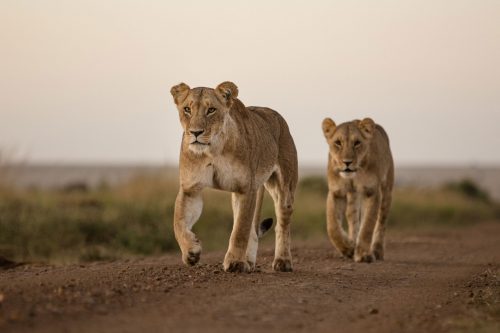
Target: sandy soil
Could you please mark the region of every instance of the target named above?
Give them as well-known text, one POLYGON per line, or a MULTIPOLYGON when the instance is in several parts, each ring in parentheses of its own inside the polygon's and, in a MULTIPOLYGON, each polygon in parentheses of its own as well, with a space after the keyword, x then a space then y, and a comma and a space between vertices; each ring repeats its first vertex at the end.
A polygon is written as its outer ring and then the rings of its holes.
POLYGON ((466 228, 393 232, 389 234, 385 261, 371 264, 357 264, 341 258, 325 239, 312 243, 296 243, 293 251, 295 268, 294 273, 275 273, 270 270, 273 250, 266 248, 259 252, 259 271, 251 274, 232 274, 221 271, 222 253, 205 253, 200 265, 192 268, 181 266, 179 254, 152 258, 68 266, 26 265, 0 270, 0 332, 304 332, 498 332, 500 328, 500 223, 488 223, 466 228))

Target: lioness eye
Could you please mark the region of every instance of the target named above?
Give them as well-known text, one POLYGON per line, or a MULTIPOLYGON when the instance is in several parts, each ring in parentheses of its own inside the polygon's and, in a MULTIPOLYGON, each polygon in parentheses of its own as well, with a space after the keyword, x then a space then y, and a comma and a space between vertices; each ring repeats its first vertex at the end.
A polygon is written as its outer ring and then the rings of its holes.
POLYGON ((184 107, 184 110, 185 114, 190 115, 191 115, 191 111, 190 107, 184 107))
POLYGON ((341 147, 341 141, 340 140, 336 140, 334 143, 337 147, 341 147))
POLYGON ((206 114, 208 115, 213 114, 216 110, 216 108, 212 107, 208 108, 208 109, 206 114))
POLYGON ((362 143, 358 140, 354 142, 354 147, 359 147, 361 144, 362 143))

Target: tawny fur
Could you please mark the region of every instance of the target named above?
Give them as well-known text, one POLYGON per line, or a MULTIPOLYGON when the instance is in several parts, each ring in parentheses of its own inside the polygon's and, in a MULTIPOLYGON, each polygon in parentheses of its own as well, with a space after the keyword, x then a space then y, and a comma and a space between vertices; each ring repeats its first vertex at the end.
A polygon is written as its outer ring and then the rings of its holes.
POLYGON ((323 122, 323 132, 329 146, 328 168, 327 172, 329 191, 327 201, 327 227, 328 235, 335 248, 345 256, 351 258, 358 262, 371 262, 375 260, 384 260, 384 242, 386 223, 391 203, 392 191, 394 180, 394 166, 388 136, 382 127, 376 124, 369 118, 343 123, 337 126, 332 119, 326 118, 323 122), (348 233, 345 232, 342 226, 344 219, 347 219, 348 233))
POLYGON ((180 155, 180 189, 175 203, 174 224, 175 235, 181 250, 184 263, 191 265, 196 264, 200 258, 201 244, 191 229, 200 216, 203 204, 201 194, 204 188, 209 187, 231 192, 234 221, 228 249, 223 264, 225 271, 247 272, 254 270, 257 252, 260 213, 264 188, 268 190, 274 200, 277 219, 275 230, 276 235, 275 254, 273 268, 278 271, 292 271, 292 261, 290 247, 290 221, 298 172, 296 148, 286 122, 276 111, 262 107, 245 107, 237 97, 238 89, 234 83, 224 81, 214 89, 200 87, 191 89, 184 82, 171 88, 171 92, 178 109, 180 121, 184 130, 180 155))

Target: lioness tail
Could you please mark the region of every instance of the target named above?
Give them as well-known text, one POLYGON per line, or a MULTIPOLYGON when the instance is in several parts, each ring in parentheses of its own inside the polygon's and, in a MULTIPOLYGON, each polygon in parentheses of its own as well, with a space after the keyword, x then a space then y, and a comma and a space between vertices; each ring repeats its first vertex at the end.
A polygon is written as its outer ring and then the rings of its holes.
POLYGON ((265 218, 260 224, 257 231, 257 234, 259 238, 263 237, 266 232, 272 227, 273 223, 273 218, 265 218))

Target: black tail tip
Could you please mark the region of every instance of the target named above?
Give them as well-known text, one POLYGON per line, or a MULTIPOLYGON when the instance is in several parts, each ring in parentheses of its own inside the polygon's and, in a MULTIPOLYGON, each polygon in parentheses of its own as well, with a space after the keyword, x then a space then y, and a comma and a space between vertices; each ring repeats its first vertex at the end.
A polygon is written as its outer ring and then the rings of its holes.
POLYGON ((258 236, 261 237, 272 227, 273 223, 273 218, 265 218, 260 224, 258 232, 258 236))

